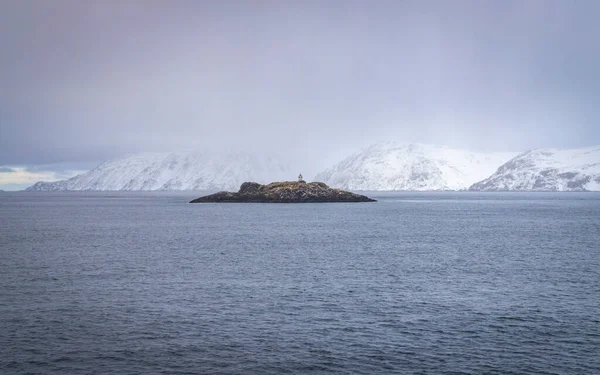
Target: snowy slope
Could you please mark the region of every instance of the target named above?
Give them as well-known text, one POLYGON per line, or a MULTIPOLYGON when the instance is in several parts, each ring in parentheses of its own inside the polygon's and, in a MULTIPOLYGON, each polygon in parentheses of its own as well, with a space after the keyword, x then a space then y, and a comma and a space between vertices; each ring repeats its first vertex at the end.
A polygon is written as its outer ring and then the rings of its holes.
POLYGON ((298 172, 281 162, 279 158, 242 153, 174 152, 176 153, 148 153, 136 154, 106 162, 88 172, 63 181, 51 182, 39 182, 27 189, 29 191, 84 190, 97 190, 101 191, 118 190, 237 190, 244 181, 252 181, 267 183, 274 181, 295 179, 298 172))
POLYGON ((391 142, 374 145, 349 157, 327 170, 317 175, 315 180, 324 182, 334 187, 352 190, 371 190, 388 191, 397 190, 420 191, 443 190, 457 190, 466 189, 474 183, 489 176, 502 164, 516 155, 516 153, 481 153, 451 148, 446 146, 439 146, 423 144, 404 144, 391 142))
POLYGON ((537 149, 520 154, 500 167, 497 172, 488 178, 473 185, 469 190, 483 191, 600 191, 600 146, 590 148, 568 149, 537 149))

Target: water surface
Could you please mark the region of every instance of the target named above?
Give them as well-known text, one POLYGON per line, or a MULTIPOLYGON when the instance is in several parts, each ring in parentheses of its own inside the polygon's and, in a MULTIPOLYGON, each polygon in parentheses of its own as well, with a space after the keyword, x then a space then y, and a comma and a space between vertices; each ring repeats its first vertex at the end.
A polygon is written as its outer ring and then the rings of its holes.
POLYGON ((348 373, 587 374, 600 373, 600 194, 419 193, 374 194, 378 203, 340 204, 186 204, 195 193, 2 193, 0 203, 0 374, 47 373, 91 374, 124 373, 213 374, 348 373))

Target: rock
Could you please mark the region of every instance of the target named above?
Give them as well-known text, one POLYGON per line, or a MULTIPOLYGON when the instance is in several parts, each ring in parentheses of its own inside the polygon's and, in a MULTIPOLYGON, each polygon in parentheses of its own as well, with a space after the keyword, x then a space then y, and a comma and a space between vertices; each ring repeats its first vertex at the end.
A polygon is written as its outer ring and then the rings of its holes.
POLYGON ((255 194, 259 192, 262 185, 258 183, 254 182, 244 182, 241 186, 239 190, 240 195, 241 194, 255 194))
POLYGON ((319 182, 315 182, 307 183, 303 181, 299 182, 274 182, 267 185, 263 185, 253 182, 244 182, 237 193, 223 191, 192 200, 190 203, 317 203, 340 202, 374 202, 376 201, 363 195, 356 194, 342 190, 329 188, 325 183, 319 182))

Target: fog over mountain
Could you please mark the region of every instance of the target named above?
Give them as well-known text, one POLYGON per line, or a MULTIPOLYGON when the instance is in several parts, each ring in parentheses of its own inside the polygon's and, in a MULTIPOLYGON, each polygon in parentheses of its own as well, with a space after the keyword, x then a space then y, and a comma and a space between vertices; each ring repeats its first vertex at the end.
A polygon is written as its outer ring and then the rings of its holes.
POLYGON ((293 178, 298 169, 293 169, 289 161, 284 162, 283 157, 276 155, 258 155, 246 153, 222 153, 189 151, 187 152, 159 153, 144 153, 131 155, 106 162, 87 172, 64 181, 48 182, 38 182, 26 190, 33 191, 147 191, 158 190, 169 191, 186 190, 237 190, 244 181, 252 181, 265 183, 293 178))
MULTIPOLYGON (((314 173, 304 173, 305 179, 328 183, 331 187, 349 190, 392 191, 453 191, 469 189, 475 191, 600 191, 600 147, 576 149, 537 149, 518 154, 513 152, 482 153, 436 145, 387 142, 368 147, 353 154, 313 177, 314 173)), ((141 153, 105 162, 90 171, 62 181, 48 182, 39 182, 29 187, 27 191, 72 191, 76 190, 109 191, 190 190, 235 191, 243 182, 252 181, 264 184, 274 181, 289 181, 295 179, 295 173, 307 164, 296 163, 282 155, 259 155, 251 153, 224 153, 189 151, 168 153, 141 153)))
POLYGON ((316 176, 316 180, 324 182, 334 187, 352 190, 414 191, 464 190, 473 184, 491 175, 502 164, 514 157, 517 153, 505 152, 485 153, 449 148, 451 147, 422 144, 404 144, 393 142, 373 145, 350 156, 316 176))
POLYGON ((474 191, 600 191, 600 146, 595 147, 575 149, 538 149, 525 152, 510 160, 498 168, 495 173, 482 181, 474 184, 470 189, 474 191))
POLYGON ((503 163, 514 157, 517 153, 479 153, 442 146, 387 142, 373 145, 350 156, 315 176, 314 165, 291 160, 284 155, 257 155, 253 153, 225 153, 192 151, 167 153, 140 153, 105 162, 88 172, 63 181, 37 183, 26 190, 33 191, 62 191, 85 190, 101 191, 122 190, 130 191, 161 190, 226 190, 235 191, 245 181, 265 182, 294 180, 300 170, 306 179, 326 182, 333 187, 354 190, 461 190, 489 176, 503 163))
POLYGON ((94 168, 104 161, 142 152, 178 152, 185 149, 224 153, 279 154, 315 167, 315 173, 370 145, 395 140, 407 143, 437 144, 480 153, 529 150, 539 148, 578 148, 600 144, 598 101, 600 94, 600 33, 598 29, 599 1, 467 1, 310 1, 306 2, 250 1, 57 0, 53 1, 9 0, 0 3, 0 188, 22 189, 39 180, 60 180, 94 168))

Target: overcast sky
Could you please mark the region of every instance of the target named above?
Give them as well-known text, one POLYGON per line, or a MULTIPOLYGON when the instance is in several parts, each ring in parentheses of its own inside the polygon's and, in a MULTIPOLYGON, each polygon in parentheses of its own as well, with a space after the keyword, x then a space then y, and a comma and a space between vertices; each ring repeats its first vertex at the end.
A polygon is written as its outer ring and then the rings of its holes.
POLYGON ((311 159, 332 160, 375 142, 389 140, 443 144, 477 150, 519 151, 540 147, 574 147, 600 144, 600 0, 415 1, 294 1, 72 0, 6 0, 0 2, 0 168, 0 186, 20 182, 30 173, 67 173, 92 167, 102 160, 130 152, 190 149, 261 150, 310 155, 311 159), (6 176, 20 170, 20 181, 6 176))

